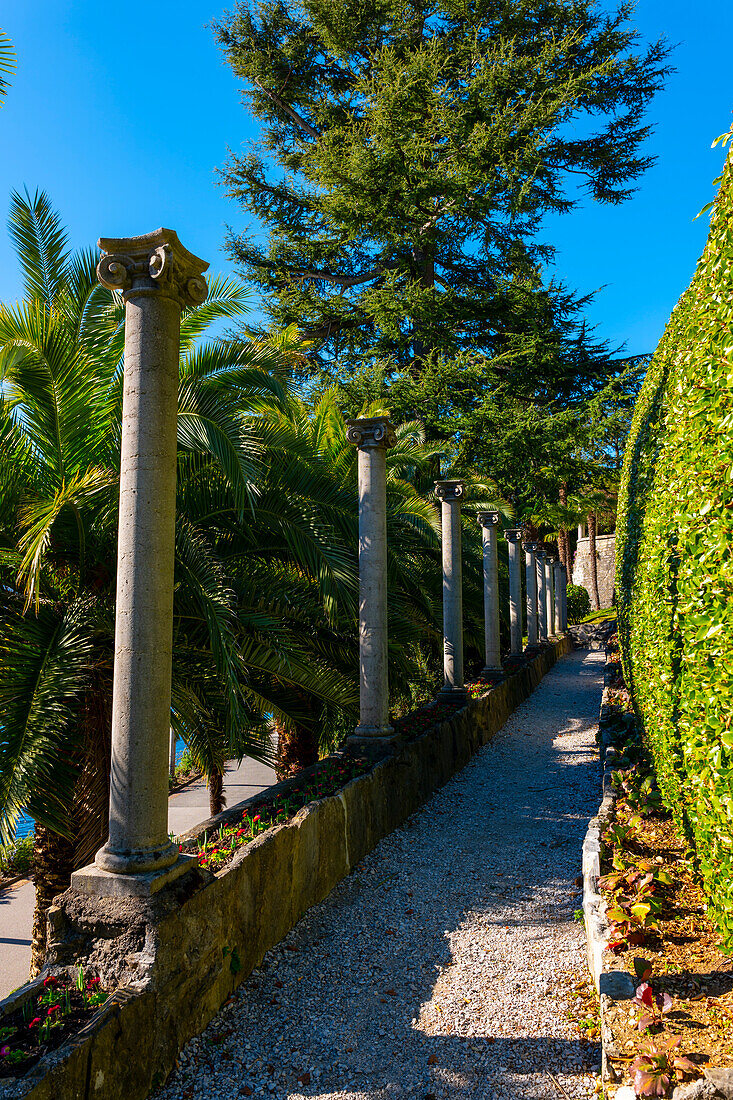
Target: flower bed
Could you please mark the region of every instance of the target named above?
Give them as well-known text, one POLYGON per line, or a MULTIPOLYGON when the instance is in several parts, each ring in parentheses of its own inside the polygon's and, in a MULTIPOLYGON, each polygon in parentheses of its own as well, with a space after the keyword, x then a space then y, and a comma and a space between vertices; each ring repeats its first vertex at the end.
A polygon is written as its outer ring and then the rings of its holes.
POLYGON ((631 1082, 637 1097, 671 1097, 675 1084, 701 1077, 706 1067, 733 1067, 733 962, 720 948, 720 937, 707 913, 701 880, 686 840, 680 835, 662 804, 652 765, 640 739, 619 665, 607 679, 606 705, 614 747, 620 754, 612 779, 616 794, 613 816, 602 834, 600 886, 605 900, 609 932, 606 969, 623 967, 633 978, 637 989, 632 1001, 609 1000, 604 1011, 606 1054, 613 1079, 631 1082))
POLYGON ((199 865, 216 872, 227 864, 238 850, 249 843, 271 826, 287 823, 301 809, 310 803, 327 797, 336 793, 350 781, 373 767, 373 762, 365 758, 345 757, 326 760, 298 784, 292 785, 286 793, 280 793, 270 800, 266 798, 248 807, 239 823, 220 826, 213 837, 209 838, 206 833, 197 847, 196 853, 199 865))
MULTIPOLYGON (((221 825, 210 839, 206 833, 195 849, 199 865, 216 872, 228 864, 236 852, 272 826, 287 823, 307 804, 335 794, 354 778, 367 772, 373 767, 374 761, 364 757, 344 756, 325 759, 300 782, 270 799, 265 798, 248 806, 239 822, 221 825)), ((395 731, 409 742, 436 725, 449 720, 465 703, 431 703, 395 722, 395 731)), ((504 677, 500 674, 494 680, 484 679, 467 686, 468 699, 476 699, 504 677)), ((188 850, 188 845, 180 845, 181 852, 188 850)))
POLYGON ((47 976, 42 983, 42 990, 25 1000, 13 1011, 0 1019, 0 1078, 20 1077, 45 1054, 61 1046, 70 1036, 78 1031, 107 999, 108 994, 101 989, 99 977, 86 977, 80 966, 74 981, 68 976, 47 976))

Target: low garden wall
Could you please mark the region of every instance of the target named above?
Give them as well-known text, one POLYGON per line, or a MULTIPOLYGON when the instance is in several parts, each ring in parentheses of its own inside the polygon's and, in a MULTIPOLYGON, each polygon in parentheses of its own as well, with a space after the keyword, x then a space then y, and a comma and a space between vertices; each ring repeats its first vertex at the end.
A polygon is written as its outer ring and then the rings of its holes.
MULTIPOLYGON (((21 1079, 6 1080, 0 1094, 10 1100, 141 1100, 169 1074, 185 1041, 202 1031, 234 989, 312 906, 323 899, 382 838, 399 826, 491 739, 557 660, 572 649, 572 640, 567 636, 544 648, 524 667, 448 719, 400 747, 335 795, 305 806, 290 822, 270 829, 241 849, 217 875, 198 867, 150 899, 93 898, 69 889, 49 912, 49 951, 46 962, 54 972, 80 962, 101 976, 104 986, 118 989, 75 1040, 43 1059, 21 1079)), ((27 986, 0 1004, 0 1016, 10 1012, 30 990, 27 986)), ((226 812, 222 820, 242 811, 241 805, 226 812)))

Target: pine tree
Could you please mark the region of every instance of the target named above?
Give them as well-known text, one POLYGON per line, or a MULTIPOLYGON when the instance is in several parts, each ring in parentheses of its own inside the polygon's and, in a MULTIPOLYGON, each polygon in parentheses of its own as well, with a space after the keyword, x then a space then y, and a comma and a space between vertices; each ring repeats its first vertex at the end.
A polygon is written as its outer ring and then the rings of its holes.
POLYGON ((228 63, 245 85, 244 98, 262 126, 262 137, 242 155, 231 154, 221 177, 228 190, 260 224, 250 235, 229 234, 228 251, 242 272, 259 285, 275 322, 299 324, 313 342, 311 362, 344 379, 358 366, 381 361, 418 377, 429 357, 453 358, 468 350, 494 357, 519 336, 532 342, 537 298, 550 293, 537 274, 553 252, 537 238, 545 214, 570 212, 584 196, 614 204, 626 199, 651 159, 642 153, 645 109, 668 73, 664 41, 644 45, 628 23, 631 3, 606 14, 591 0, 311 0, 244 0, 215 27, 228 63))

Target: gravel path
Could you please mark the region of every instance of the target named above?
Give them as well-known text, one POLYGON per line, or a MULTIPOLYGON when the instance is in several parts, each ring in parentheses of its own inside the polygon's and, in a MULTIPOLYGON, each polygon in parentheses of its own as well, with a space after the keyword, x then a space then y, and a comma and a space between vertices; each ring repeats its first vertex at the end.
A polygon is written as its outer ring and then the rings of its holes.
POLYGON ((573 883, 580 870, 582 839, 599 801, 599 773, 594 738, 602 686, 604 654, 576 652, 558 663, 492 742, 400 829, 386 838, 324 902, 310 911, 281 945, 272 950, 201 1037, 188 1044, 171 1079, 156 1095, 157 1100, 229 1100, 234 1097, 315 1098, 403 1100, 560 1100, 592 1097, 600 1059, 598 1044, 581 1043, 566 1019, 562 989, 585 976, 583 927, 572 919, 581 897, 573 883))

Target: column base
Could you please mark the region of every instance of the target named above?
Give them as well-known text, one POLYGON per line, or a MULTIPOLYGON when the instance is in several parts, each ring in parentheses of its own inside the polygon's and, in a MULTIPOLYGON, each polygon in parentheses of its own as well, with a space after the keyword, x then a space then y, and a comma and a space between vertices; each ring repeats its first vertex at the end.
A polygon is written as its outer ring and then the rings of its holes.
POLYGON ((394 728, 390 726, 383 727, 363 726, 357 726, 353 734, 346 739, 346 751, 355 754, 361 754, 369 757, 381 755, 395 747, 401 740, 401 735, 395 732, 394 728))
POLYGON ((497 675, 503 675, 503 669, 500 665, 494 666, 488 666, 488 665, 483 668, 479 674, 480 677, 486 676, 493 677, 497 675))
POLYGON ((177 861, 168 867, 151 872, 135 874, 124 874, 107 871, 91 864, 73 872, 71 878, 71 887, 83 894, 104 897, 150 897, 166 887, 183 875, 194 869, 199 864, 194 856, 180 855, 177 861))
POLYGON ((460 688, 448 686, 444 686, 437 695, 436 702, 441 703, 451 703, 455 704, 467 702, 468 697, 468 693, 465 687, 460 688))

